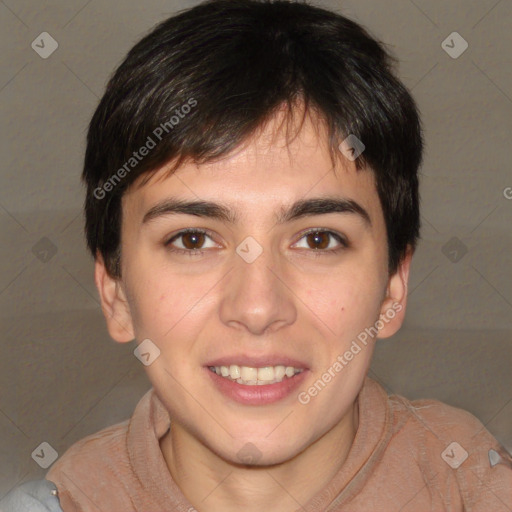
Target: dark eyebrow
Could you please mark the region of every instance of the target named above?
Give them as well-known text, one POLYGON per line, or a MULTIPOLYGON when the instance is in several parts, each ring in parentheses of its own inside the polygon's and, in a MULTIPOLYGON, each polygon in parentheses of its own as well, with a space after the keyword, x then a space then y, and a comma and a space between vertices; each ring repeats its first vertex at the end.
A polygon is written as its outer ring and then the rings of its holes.
MULTIPOLYGON (((354 200, 334 197, 321 197, 299 200, 288 207, 283 207, 277 217, 277 224, 281 224, 309 216, 336 213, 346 213, 359 215, 368 227, 372 225, 368 212, 358 203, 354 200)), ((239 219, 238 215, 231 209, 225 205, 207 201, 192 201, 169 198, 158 203, 147 211, 143 217, 142 225, 158 217, 174 214, 185 214, 218 220, 226 223, 237 224, 239 219)))

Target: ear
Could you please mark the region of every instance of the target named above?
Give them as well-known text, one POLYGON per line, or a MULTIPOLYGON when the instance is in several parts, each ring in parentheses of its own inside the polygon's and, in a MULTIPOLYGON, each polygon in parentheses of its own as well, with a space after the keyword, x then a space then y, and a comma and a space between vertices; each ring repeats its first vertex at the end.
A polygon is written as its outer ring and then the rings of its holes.
POLYGON ((131 314, 122 284, 121 280, 114 278, 108 274, 103 258, 98 252, 95 263, 95 283, 100 296, 102 310, 106 320, 108 330, 111 337, 117 342, 122 343, 131 341, 135 338, 131 314))
POLYGON ((380 317, 378 324, 379 330, 377 338, 388 338, 397 332, 402 325, 405 317, 407 298, 408 283, 410 267, 414 250, 409 245, 406 254, 398 267, 397 272, 390 277, 387 285, 386 294, 381 306, 380 317))

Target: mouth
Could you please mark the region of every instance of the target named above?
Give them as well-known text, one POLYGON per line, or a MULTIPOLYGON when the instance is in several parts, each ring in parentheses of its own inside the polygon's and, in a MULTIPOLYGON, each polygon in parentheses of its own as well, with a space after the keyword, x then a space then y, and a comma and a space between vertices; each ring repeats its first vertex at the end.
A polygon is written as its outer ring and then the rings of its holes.
POLYGON ((285 379, 291 378, 298 374, 302 373, 305 369, 292 366, 278 365, 272 366, 254 367, 232 364, 228 366, 223 365, 217 366, 207 366, 210 371, 221 377, 236 383, 247 386, 257 386, 274 384, 282 382, 285 379))
POLYGON ((216 390, 220 392, 223 397, 235 402, 245 405, 265 405, 279 401, 291 396, 304 381, 309 373, 309 369, 303 362, 285 357, 275 357, 253 358, 242 356, 238 358, 232 357, 209 362, 204 368, 216 390))

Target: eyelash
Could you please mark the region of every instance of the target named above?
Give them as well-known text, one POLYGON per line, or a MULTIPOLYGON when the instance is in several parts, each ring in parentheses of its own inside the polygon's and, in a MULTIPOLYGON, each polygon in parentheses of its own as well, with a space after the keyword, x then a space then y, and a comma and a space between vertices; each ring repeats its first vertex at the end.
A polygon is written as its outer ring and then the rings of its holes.
MULTIPOLYGON (((334 255, 350 247, 350 245, 346 239, 334 231, 322 228, 313 228, 301 234, 299 241, 307 235, 314 233, 325 233, 330 235, 338 241, 342 245, 336 249, 311 249, 310 251, 313 253, 314 257, 325 255, 334 255)), ((196 228, 188 228, 178 232, 163 244, 170 252, 180 254, 185 254, 190 257, 203 255, 205 251, 199 250, 190 250, 175 248, 171 248, 171 243, 185 234, 191 233, 204 234, 212 238, 212 231, 196 228)))

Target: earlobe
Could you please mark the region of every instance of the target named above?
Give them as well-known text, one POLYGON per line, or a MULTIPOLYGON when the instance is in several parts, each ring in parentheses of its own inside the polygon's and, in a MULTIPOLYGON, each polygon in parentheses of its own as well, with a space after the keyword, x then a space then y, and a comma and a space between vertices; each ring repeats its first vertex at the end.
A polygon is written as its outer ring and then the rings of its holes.
POLYGON ((381 306, 378 338, 386 338, 391 336, 399 330, 403 323, 405 315, 407 300, 408 284, 410 267, 414 250, 409 246, 405 255, 399 265, 396 273, 389 278, 386 294, 381 306))
POLYGON ((106 320, 109 333, 114 340, 121 343, 132 341, 135 337, 130 310, 120 280, 114 278, 108 274, 103 258, 98 252, 95 263, 95 283, 100 296, 102 310, 106 320))

